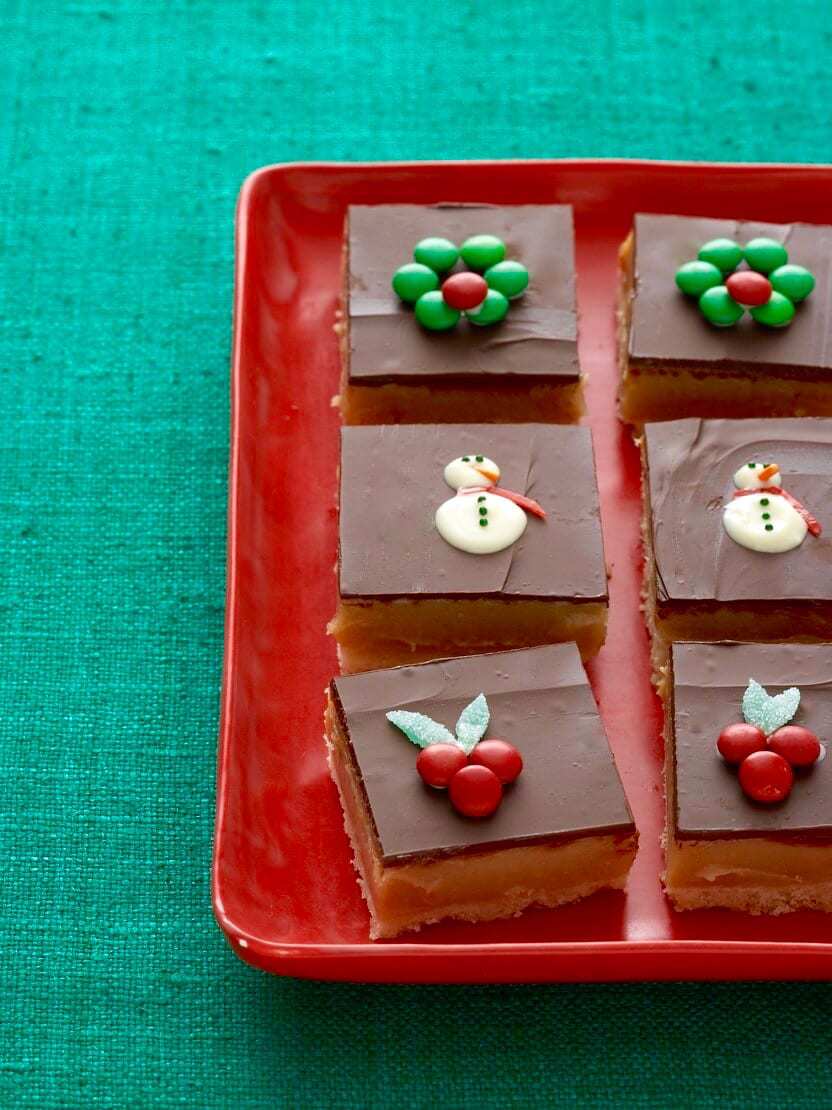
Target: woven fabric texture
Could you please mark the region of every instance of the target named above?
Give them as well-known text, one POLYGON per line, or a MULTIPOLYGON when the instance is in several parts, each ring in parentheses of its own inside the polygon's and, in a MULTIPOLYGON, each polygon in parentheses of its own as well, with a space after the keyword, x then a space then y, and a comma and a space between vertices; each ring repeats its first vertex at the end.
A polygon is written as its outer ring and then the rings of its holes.
POLYGON ((646 985, 427 989, 315 984, 271 979, 241 965, 228 950, 210 915, 208 885, 224 583, 228 370, 234 201, 241 179, 259 164, 287 160, 605 155, 748 160, 831 161, 832 29, 826 0, 790 5, 624 2, 476 4, 235 0, 6 0, 0 6, 0 235, 2 239, 0 350, 4 436, 0 437, 0 626, 4 712, 0 721, 0 976, 0 1105, 20 1107, 346 1107, 625 1106, 810 1107, 831 1102, 828 985, 646 985))

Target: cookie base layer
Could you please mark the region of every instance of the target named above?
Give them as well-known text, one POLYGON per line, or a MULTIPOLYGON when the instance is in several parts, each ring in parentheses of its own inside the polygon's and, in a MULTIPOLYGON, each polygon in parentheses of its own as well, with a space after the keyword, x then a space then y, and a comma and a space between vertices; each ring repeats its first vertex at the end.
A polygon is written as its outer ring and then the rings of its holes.
POLYGON ((388 938, 449 918, 475 922, 514 916, 533 905, 553 907, 577 900, 603 889, 623 889, 635 855, 636 836, 585 836, 568 842, 535 844, 442 857, 428 857, 392 866, 383 864, 374 836, 372 822, 349 755, 349 746, 330 701, 326 711, 325 725, 330 769, 340 795, 346 829, 354 854, 353 860, 371 917, 370 939, 388 938))
POLYGON ((634 236, 632 232, 621 246, 619 253, 620 279, 618 312, 618 355, 620 370, 619 408, 622 420, 633 425, 691 417, 722 418, 831 416, 832 412, 832 394, 827 380, 808 380, 802 377, 779 374, 773 368, 765 368, 754 375, 744 374, 675 362, 662 364, 647 360, 632 360, 629 355, 629 345, 634 278, 634 236))
POLYGON ((606 632, 607 605, 595 602, 483 599, 470 600, 446 599, 349 601, 342 599, 328 630, 338 643, 342 671, 349 673, 426 661, 431 659, 563 642, 575 641, 584 660, 596 654, 603 644, 606 632))

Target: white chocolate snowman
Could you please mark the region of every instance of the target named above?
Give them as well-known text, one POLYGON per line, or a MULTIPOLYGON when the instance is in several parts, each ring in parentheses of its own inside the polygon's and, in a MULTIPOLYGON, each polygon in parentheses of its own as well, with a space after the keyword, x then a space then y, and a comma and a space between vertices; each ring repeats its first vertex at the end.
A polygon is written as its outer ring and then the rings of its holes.
POLYGON ((450 462, 444 470, 444 479, 451 488, 459 491, 456 496, 442 503, 435 513, 436 528, 445 541, 456 548, 472 554, 489 554, 503 550, 517 541, 527 528, 527 516, 525 511, 511 500, 488 492, 489 487, 495 487, 500 477, 500 469, 494 461, 482 455, 465 455, 450 462))
POLYGON ((724 507, 723 524, 729 536, 737 543, 751 550, 766 553, 782 553, 800 546, 807 533, 807 522, 785 496, 765 492, 766 487, 781 487, 781 479, 778 464, 751 461, 739 468, 734 475, 734 483, 738 490, 760 491, 737 496, 724 507))

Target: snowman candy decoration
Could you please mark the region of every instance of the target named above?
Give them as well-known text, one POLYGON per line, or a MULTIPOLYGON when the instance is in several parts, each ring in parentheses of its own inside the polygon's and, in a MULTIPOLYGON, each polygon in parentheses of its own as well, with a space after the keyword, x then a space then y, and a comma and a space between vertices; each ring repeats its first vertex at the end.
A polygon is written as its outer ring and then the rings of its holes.
POLYGON ((528 521, 527 512, 545 520, 545 512, 537 502, 524 496, 499 487, 500 469, 494 461, 483 455, 464 455, 453 460, 444 469, 444 479, 448 486, 457 491, 455 496, 442 503, 436 511, 435 522, 438 532, 447 543, 463 551, 473 554, 488 554, 498 552, 512 545, 524 534, 528 521))
POLYGON ((765 463, 750 461, 739 468, 734 475, 735 493, 723 510, 723 524, 728 535, 737 543, 751 550, 764 553, 783 553, 798 547, 809 533, 815 536, 821 535, 821 526, 799 501, 783 489, 779 466, 775 463, 765 463))

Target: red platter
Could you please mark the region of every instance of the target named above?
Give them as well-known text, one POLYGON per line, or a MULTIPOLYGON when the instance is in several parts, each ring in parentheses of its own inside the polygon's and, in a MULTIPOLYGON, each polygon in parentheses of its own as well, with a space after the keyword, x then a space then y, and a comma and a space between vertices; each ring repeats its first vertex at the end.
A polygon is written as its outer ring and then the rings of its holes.
POLYGON ((671 912, 660 887, 662 810, 660 710, 650 687, 647 642, 640 615, 639 460, 629 434, 616 420, 614 321, 617 249, 636 211, 739 217, 754 220, 828 222, 832 167, 590 161, 276 165, 259 170, 245 181, 238 206, 225 671, 220 734, 213 895, 215 914, 236 953, 265 970, 295 976, 373 981, 488 981, 832 978, 832 921, 819 913, 760 919, 723 911, 671 912), (338 383, 338 350, 333 324, 339 289, 342 220, 348 203, 437 202, 570 203, 575 210, 581 361, 589 376, 589 420, 595 439, 611 598, 609 641, 588 670, 641 835, 641 845, 626 895, 601 895, 555 911, 536 910, 504 923, 436 925, 398 941, 369 942, 367 913, 356 882, 335 789, 327 773, 322 734, 323 690, 336 666, 335 647, 324 631, 335 606, 337 413, 330 403, 338 383))

